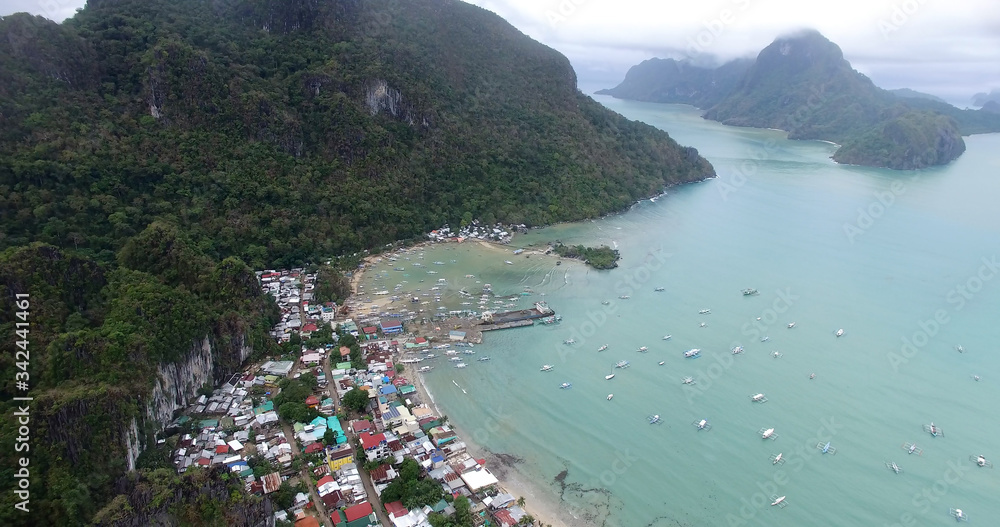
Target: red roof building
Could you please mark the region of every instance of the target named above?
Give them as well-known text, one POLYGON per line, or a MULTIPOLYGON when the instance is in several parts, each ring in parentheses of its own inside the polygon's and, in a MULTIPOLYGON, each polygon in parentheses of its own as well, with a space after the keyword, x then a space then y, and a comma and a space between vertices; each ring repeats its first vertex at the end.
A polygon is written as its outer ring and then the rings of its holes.
POLYGON ((368 502, 360 503, 346 509, 344 512, 346 518, 349 523, 354 521, 371 515, 373 511, 372 505, 368 502))
POLYGON ((371 422, 367 420, 356 420, 351 422, 351 427, 356 434, 360 434, 362 432, 369 431, 371 428, 371 422))
POLYGON ((359 434, 364 450, 370 450, 386 443, 385 435, 381 433, 373 435, 369 432, 359 434))
POLYGON ((416 337, 415 339, 415 343, 418 344, 422 344, 427 342, 426 338, 422 337, 416 337))
POLYGON ((364 334, 369 335, 375 335, 377 332, 377 328, 373 326, 369 326, 367 327, 363 327, 362 330, 364 334))
POLYGON ((513 518, 508 510, 502 509, 495 512, 494 516, 500 526, 510 527, 518 525, 517 523, 513 518))
POLYGON ((216 454, 225 454, 229 452, 229 448, 228 445, 217 445, 215 451, 216 454))
POLYGON ((306 323, 301 329, 301 331, 306 332, 314 332, 318 330, 318 327, 313 323, 306 323))
POLYGON ((320 523, 317 518, 310 516, 306 516, 294 522, 295 527, 320 527, 320 523))
POLYGON ((339 349, 341 357, 348 357, 350 354, 350 348, 342 346, 339 349))
POLYGON ((320 400, 314 395, 309 395, 305 400, 305 404, 309 407, 313 408, 317 407, 320 403, 320 400))
POLYGON ((393 517, 397 517, 404 516, 408 514, 408 510, 404 507, 400 500, 393 502, 384 504, 385 509, 389 516, 393 517))
POLYGON ((304 452, 307 454, 310 454, 322 451, 324 446, 318 442, 314 442, 316 443, 312 443, 306 447, 304 452))

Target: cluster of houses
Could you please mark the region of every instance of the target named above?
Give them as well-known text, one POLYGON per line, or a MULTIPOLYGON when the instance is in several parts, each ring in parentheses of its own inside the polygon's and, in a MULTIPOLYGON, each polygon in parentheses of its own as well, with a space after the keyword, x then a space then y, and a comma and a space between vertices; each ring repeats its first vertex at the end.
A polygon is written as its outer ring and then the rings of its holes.
POLYGON ((514 233, 527 231, 527 227, 523 224, 506 226, 501 224, 489 225, 481 224, 478 220, 474 220, 468 225, 457 230, 453 230, 447 225, 444 226, 427 234, 428 238, 433 241, 464 241, 464 239, 474 239, 492 241, 500 243, 509 243, 514 233))
MULTIPOLYGON (((304 349, 295 360, 270 360, 234 375, 210 395, 203 395, 193 402, 190 413, 173 423, 189 431, 180 437, 173 459, 180 474, 194 466, 223 466, 242 479, 247 492, 264 495, 277 491, 284 480, 297 475, 292 463, 295 455, 313 455, 324 461, 310 467, 315 494, 336 527, 363 527, 380 525, 371 501, 379 501, 367 495, 363 481, 366 471, 378 496, 398 476, 395 467, 410 457, 450 496, 469 496, 478 525, 515 526, 526 514, 513 497, 504 493, 482 459, 474 459, 461 437, 436 412, 421 401, 415 386, 396 372, 395 359, 401 349, 430 346, 424 338, 402 338, 403 327, 399 318, 362 319, 360 325, 351 320, 336 320, 336 306, 311 306, 315 276, 300 270, 258 272, 263 290, 275 296, 282 311, 282 319, 272 332, 277 340, 286 341, 297 332, 305 339, 322 324, 340 325, 341 329, 360 338, 364 352, 365 370, 353 369, 348 348, 331 344, 319 349, 304 349), (280 379, 311 372, 317 377, 317 389, 302 402, 321 414, 308 423, 290 423, 291 434, 287 434, 274 405, 280 379), (346 432, 335 412, 337 408, 332 392, 342 397, 356 387, 369 395, 365 418, 349 422, 346 432), (256 456, 268 461, 276 471, 257 477, 249 461, 256 456), (323 366, 329 360, 331 378, 327 380, 323 366), (357 437, 356 446, 348 437, 357 437)), ((437 503, 409 510, 399 502, 383 504, 393 527, 431 527, 427 517, 434 512, 453 514, 451 502, 442 499, 437 503)), ((291 511, 277 511, 276 520, 295 521, 297 527, 320 525, 315 515, 319 508, 308 493, 297 493, 291 511)))

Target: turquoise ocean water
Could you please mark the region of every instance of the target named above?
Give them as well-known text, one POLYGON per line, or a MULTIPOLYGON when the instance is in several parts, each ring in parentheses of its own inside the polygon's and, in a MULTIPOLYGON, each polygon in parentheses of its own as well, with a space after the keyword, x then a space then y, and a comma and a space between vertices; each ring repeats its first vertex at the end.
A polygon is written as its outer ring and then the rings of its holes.
POLYGON ((1000 233, 1000 134, 973 136, 963 157, 948 166, 914 173, 835 165, 829 158, 834 146, 819 142, 787 141, 782 132, 726 127, 702 120, 695 108, 620 101, 598 96, 611 109, 666 130, 681 144, 694 146, 715 165, 720 178, 671 189, 657 200, 640 202, 627 212, 600 220, 549 227, 516 238, 508 250, 487 249, 473 243, 440 245, 395 262, 384 262, 365 277, 367 290, 427 291, 443 277, 441 304, 453 309, 475 308, 483 282, 500 294, 516 295, 530 288, 517 305, 545 299, 564 319, 558 324, 488 333, 465 369, 454 369, 442 359, 424 379, 440 407, 474 444, 522 458, 517 471, 538 490, 538 499, 559 505, 566 525, 644 526, 699 525, 942 525, 953 522, 948 508, 961 507, 976 523, 993 524, 1000 516, 1000 470, 974 467, 968 456, 982 453, 1000 463, 1000 421, 992 403, 1000 399, 1000 233), (618 270, 597 272, 574 262, 512 254, 513 249, 553 241, 616 245, 623 255, 618 270), (632 363, 609 381, 604 378, 620 359, 632 363), (921 426, 933 421, 945 436, 932 438, 921 426), (815 445, 830 440, 837 454, 823 456, 815 445), (779 438, 763 441, 757 431, 773 426, 779 438), (787 496, 787 508, 770 507, 771 495, 787 496), (906 455, 903 443, 916 442, 924 455, 906 455), (699 359, 682 358, 688 348, 702 348, 699 359), (712 430, 698 431, 692 423, 707 418, 712 430), (767 403, 752 404, 750 394, 766 393, 767 403), (788 462, 775 466, 769 459, 780 452, 788 462), (897 475, 885 467, 894 460, 904 471, 897 475), (663 424, 647 424, 650 414, 660 414, 663 424), (742 296, 743 288, 758 288, 760 295, 742 296), (472 300, 456 294, 462 288, 475 294, 472 300), (729 352, 737 344, 746 348, 739 356, 729 352), (697 381, 692 387, 680 383, 688 375, 697 381), (544 363, 556 366, 553 372, 539 372, 544 363))

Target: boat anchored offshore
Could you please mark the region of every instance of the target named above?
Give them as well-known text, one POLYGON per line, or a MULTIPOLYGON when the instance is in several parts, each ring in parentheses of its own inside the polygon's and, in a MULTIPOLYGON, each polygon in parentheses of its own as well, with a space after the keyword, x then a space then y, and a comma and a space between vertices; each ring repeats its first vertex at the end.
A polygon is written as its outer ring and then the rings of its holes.
POLYGON ((575 343, 576 342, 574 338, 571 338, 564 341, 564 344, 569 345, 571 345, 575 343))
POLYGON ((647 421, 648 420, 650 424, 658 424, 662 422, 660 417, 657 413, 656 415, 652 415, 647 417, 647 421))
POLYGON ((711 425, 706 419, 701 419, 692 423, 699 431, 703 430, 707 431, 711 429, 711 425))
POLYGON ((480 362, 485 362, 490 360, 490 357, 486 356, 482 357, 481 357, 478 359, 476 359, 480 362))
POLYGON ((787 326, 789 329, 794 328, 796 324, 795 322, 792 322, 787 325, 787 326))
POLYGON ((922 449, 914 443, 904 443, 902 446, 903 449, 906 450, 908 454, 913 454, 922 455, 922 449))
POLYGON ((665 364, 665 361, 661 361, 657 364, 661 366, 665 364))
POLYGON ((968 516, 960 509, 954 508, 949 509, 949 514, 954 517, 958 521, 968 521, 968 516))
POLYGON ((779 508, 783 508, 788 505, 786 501, 786 496, 782 496, 778 497, 777 495, 772 495, 771 499, 773 500, 770 506, 778 506, 779 508))
POLYGON ((608 347, 608 346, 606 343, 596 350, 599 352, 602 352, 606 350, 608 347))
POLYGON ((552 365, 543 365, 540 371, 547 372, 545 371, 550 371, 554 369, 554 366, 552 365))
POLYGON ((764 403, 768 401, 767 397, 762 393, 757 393, 759 394, 751 395, 750 398, 752 402, 760 403, 764 403))
POLYGON ((694 348, 695 349, 691 349, 684 352, 684 357, 687 358, 695 358, 700 356, 700 349, 694 348))
POLYGON ((959 345, 958 344, 955 348, 957 352, 963 353, 964 351, 964 350, 963 346, 959 345))
POLYGON ((940 428, 935 426, 933 422, 929 424, 923 426, 925 432, 930 433, 933 437, 944 436, 943 432, 940 428))
POLYGON ((614 394, 612 393, 613 394, 608 394, 607 399, 608 401, 609 399, 609 401, 613 399, 614 394))
POLYGON ((980 455, 976 456, 977 455, 970 456, 970 460, 974 462, 977 466, 985 468, 993 468, 993 463, 986 459, 981 453, 980 455))
POLYGON ((610 380, 614 378, 616 374, 612 373, 605 376, 606 381, 607 380, 610 380))
POLYGON ((899 474, 903 471, 902 470, 895 462, 887 462, 889 461, 885 462, 886 467, 894 472, 894 473, 899 474))
POLYGON ((661 292, 665 291, 665 288, 663 287, 657 287, 653 290, 656 292, 661 292))
POLYGON ((644 353, 648 351, 648 348, 645 346, 641 346, 643 347, 639 347, 637 351, 644 353))
POLYGON ((759 339, 761 343, 766 342, 770 341, 769 336, 764 336, 759 339))
POLYGON ((673 336, 668 334, 663 337, 662 336, 662 340, 670 340, 672 337, 673 336))
POLYGON ((771 457, 770 460, 771 460, 773 465, 780 465, 782 464, 786 461, 783 457, 783 453, 780 453, 776 455, 771 457))
POLYGON ((416 371, 419 373, 425 373, 431 371, 433 368, 433 366, 423 366, 416 371))
POLYGON ((844 329, 838 329, 835 334, 837 336, 835 337, 840 337, 844 335, 844 329))
POLYGON ((703 309, 699 311, 699 314, 703 314, 702 315, 711 313, 711 310, 709 309, 703 309))
POLYGON ((742 290, 742 295, 747 296, 758 295, 759 293, 757 289, 749 288, 742 290))
POLYGON ((682 380, 682 384, 688 385, 689 384, 691 385, 696 384, 696 381, 691 377, 684 377, 682 380))
POLYGON ((734 354, 739 354, 743 353, 744 349, 742 346, 737 346, 731 349, 733 355, 734 354))
POLYGON ((761 428, 758 433, 761 434, 761 439, 768 439, 775 440, 777 439, 777 435, 774 428, 766 428, 768 429, 761 428))
POLYGON ((567 389, 572 387, 572 384, 567 382, 565 382, 560 385, 560 389, 567 389))
POLYGON ((628 368, 630 365, 629 361, 625 360, 621 360, 623 361, 618 361, 615 365, 616 368, 628 368))
POLYGON ((832 455, 836 453, 836 448, 831 446, 830 442, 823 443, 821 442, 816 445, 816 448, 820 450, 824 454, 832 454, 832 455))
POLYGON ((467 364, 463 362, 458 362, 460 363, 456 363, 454 367, 457 368, 463 368, 467 367, 467 364))

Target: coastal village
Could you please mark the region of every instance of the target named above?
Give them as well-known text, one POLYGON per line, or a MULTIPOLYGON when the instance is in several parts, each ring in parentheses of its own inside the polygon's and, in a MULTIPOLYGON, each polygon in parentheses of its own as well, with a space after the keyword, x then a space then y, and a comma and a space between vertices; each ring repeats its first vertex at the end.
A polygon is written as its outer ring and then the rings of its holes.
MULTIPOLYGON (((524 510, 524 499, 507 492, 482 458, 477 458, 447 421, 431 404, 420 383, 417 363, 437 350, 457 356, 461 347, 466 353, 481 337, 478 318, 462 318, 469 331, 430 329, 448 315, 440 312, 431 320, 419 320, 415 312, 364 312, 356 295, 342 306, 315 301, 316 275, 300 268, 257 272, 262 291, 275 297, 282 316, 270 335, 293 352, 250 365, 210 392, 206 389, 172 425, 183 431, 172 457, 179 474, 195 467, 220 468, 241 479, 247 492, 270 497, 275 505, 275 525, 346 527, 431 527, 437 518, 451 517, 452 525, 498 526, 535 525, 537 521, 524 510), (426 328, 426 338, 409 329, 426 328)), ((454 236, 446 230, 432 232, 433 241, 442 241, 454 236)), ((532 318, 551 314, 543 304, 529 313, 532 318)), ((507 232, 485 230, 483 235, 494 238, 507 232)))

